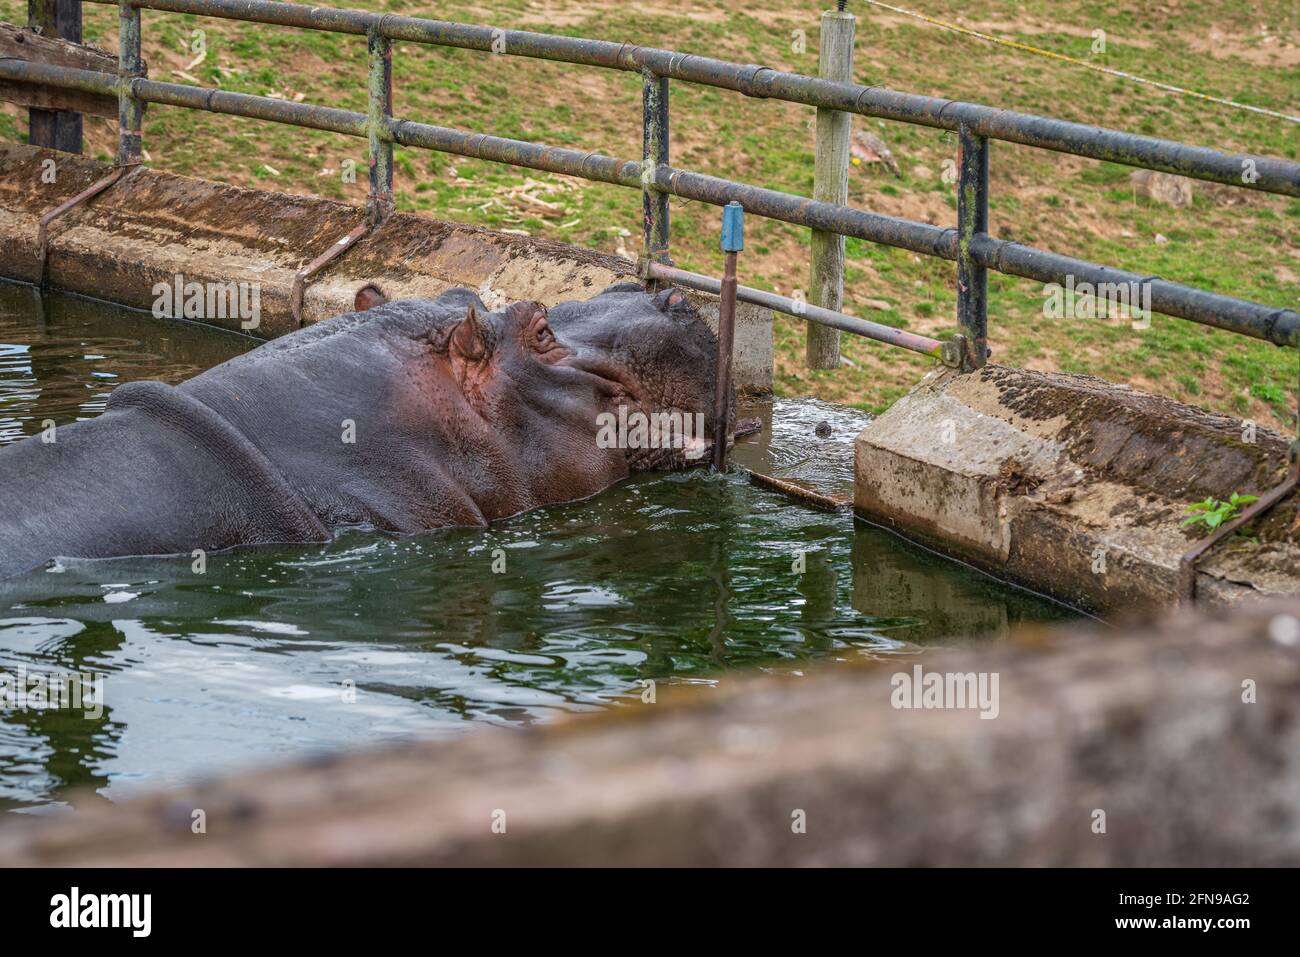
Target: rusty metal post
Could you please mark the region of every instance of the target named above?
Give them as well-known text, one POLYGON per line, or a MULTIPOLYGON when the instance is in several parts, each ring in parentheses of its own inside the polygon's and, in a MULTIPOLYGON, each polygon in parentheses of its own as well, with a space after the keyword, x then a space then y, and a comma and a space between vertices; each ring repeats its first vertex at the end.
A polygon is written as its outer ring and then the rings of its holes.
POLYGON ((119 107, 119 143, 116 164, 120 166, 139 165, 142 153, 142 123, 145 103, 135 96, 132 89, 132 80, 143 75, 143 66, 141 50, 141 12, 127 0, 119 0, 120 33, 119 38, 119 76, 118 85, 119 107))
POLYGON ((83 203, 87 203, 120 180, 129 168, 124 166, 115 166, 110 173, 65 202, 43 214, 38 222, 37 239, 37 255, 39 267, 39 287, 43 292, 49 288, 49 278, 48 271, 50 228, 53 222, 83 203))
POLYGON ((304 321, 305 288, 310 279, 381 225, 394 209, 394 136, 392 118, 392 40, 382 34, 379 23, 367 29, 368 71, 368 103, 364 129, 368 142, 369 194, 365 219, 321 254, 306 264, 295 273, 290 294, 290 305, 295 328, 301 328, 304 321))
POLYGON ((367 36, 369 68, 367 128, 369 147, 370 217, 374 225, 381 223, 393 209, 394 201, 393 185, 394 159, 393 137, 391 129, 392 109, 392 41, 381 35, 376 27, 371 27, 367 36))
MULTIPOLYGON (((33 108, 28 111, 30 144, 71 153, 81 153, 83 149, 83 119, 80 113, 37 109, 33 108)), ((38 31, 44 37, 62 39, 77 43, 82 41, 82 12, 80 0, 28 0, 28 27, 38 31)))
POLYGON ((720 246, 725 255, 725 265, 721 288, 717 342, 713 415, 713 467, 720 471, 725 468, 732 387, 732 360, 734 348, 734 331, 737 290, 737 255, 743 248, 743 208, 735 201, 724 207, 720 246))
POLYGON ((966 345, 963 369, 969 371, 983 367, 988 357, 987 298, 987 270, 976 264, 972 251, 972 244, 977 236, 986 236, 988 231, 988 139, 973 133, 968 126, 962 125, 959 130, 958 187, 958 269, 957 320, 966 345))
POLYGON ((643 159, 642 182, 644 225, 644 257, 651 262, 669 263, 669 194, 658 188, 655 179, 656 168, 669 165, 669 80, 648 71, 643 71, 643 159))
MULTIPOLYGON (((844 205, 847 201, 847 194, 852 114, 834 109, 817 108, 813 200, 844 205)), ((814 229, 811 238, 810 286, 809 302, 835 312, 842 311, 845 240, 841 234, 814 229)), ((822 13, 819 54, 819 76, 825 79, 848 82, 852 80, 855 22, 853 14, 847 12, 842 8, 822 13)), ((833 328, 807 323, 805 364, 812 369, 834 369, 840 366, 840 333, 833 328)))

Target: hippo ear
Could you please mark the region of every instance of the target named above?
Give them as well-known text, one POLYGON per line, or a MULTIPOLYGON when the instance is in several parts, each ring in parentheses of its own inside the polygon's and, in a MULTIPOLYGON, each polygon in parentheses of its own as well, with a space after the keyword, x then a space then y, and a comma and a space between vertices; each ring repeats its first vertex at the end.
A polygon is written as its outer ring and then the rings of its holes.
POLYGON ((656 303, 661 311, 667 312, 681 304, 685 300, 685 296, 678 290, 670 287, 657 293, 654 298, 656 303))
POLYGON ((354 298, 354 307, 357 312, 366 311, 389 301, 382 291, 375 284, 367 284, 357 291, 354 298))
POLYGON ((633 292, 637 293, 645 291, 641 283, 625 281, 608 286, 597 295, 633 292))
POLYGON ((474 362, 482 360, 491 351, 485 328, 479 319, 474 305, 470 304, 467 308, 465 318, 457 325, 450 338, 450 347, 453 354, 467 361, 474 362))

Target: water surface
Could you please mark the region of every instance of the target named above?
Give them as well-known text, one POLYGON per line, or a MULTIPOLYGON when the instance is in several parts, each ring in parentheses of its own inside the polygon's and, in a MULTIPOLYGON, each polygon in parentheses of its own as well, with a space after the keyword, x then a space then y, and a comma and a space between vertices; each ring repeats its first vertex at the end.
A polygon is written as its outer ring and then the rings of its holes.
POLYGON ((0 445, 39 433, 48 419, 60 425, 95 416, 102 412, 113 387, 137 379, 157 379, 174 385, 257 345, 256 339, 193 323, 157 319, 146 313, 61 295, 40 296, 36 288, 0 281, 0 445))
MULTIPOLYGON (((636 701, 648 686, 685 685, 704 695, 738 669, 769 671, 797 681, 807 663, 910 656, 937 645, 996 640, 1016 621, 1065 618, 1064 610, 927 553, 841 513, 816 511, 752 486, 738 470, 723 476, 698 471, 635 478, 589 501, 539 510, 484 530, 450 530, 401 539, 356 529, 325 546, 264 547, 211 555, 201 575, 187 558, 66 561, 0 585, 0 672, 91 671, 104 674, 105 708, 97 719, 72 710, 0 710, 0 809, 36 809, 63 801, 69 788, 88 787, 113 800, 135 788, 165 786, 203 774, 410 735, 457 733, 478 724, 519 725, 636 701)), ((97 414, 113 386, 134 377, 178 381, 250 347, 246 339, 57 296, 41 303, 31 290, 0 285, 0 442, 35 433, 47 417, 60 423, 97 414)), ((778 402, 760 454, 802 480, 844 484, 859 415, 812 402, 778 402), (832 436, 811 439, 809 429, 826 419, 832 436)))

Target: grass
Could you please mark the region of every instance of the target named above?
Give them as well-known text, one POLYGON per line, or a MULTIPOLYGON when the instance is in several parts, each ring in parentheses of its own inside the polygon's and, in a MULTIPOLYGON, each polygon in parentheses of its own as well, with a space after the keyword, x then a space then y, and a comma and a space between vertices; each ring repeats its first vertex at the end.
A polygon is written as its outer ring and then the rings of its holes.
MULTIPOLYGON (((991 153, 991 230, 1000 237, 1281 307, 1300 309, 1300 201, 1196 183, 1193 206, 1178 210, 1133 197, 1126 167, 994 142, 991 153)), ((1284 121, 1191 100, 950 32, 859 3, 855 77, 861 82, 1050 115, 1234 151, 1300 159, 1300 129, 1284 121)), ((1215 95, 1295 113, 1300 80, 1300 9, 1290 0, 1259 0, 1245 18, 1235 1, 1190 0, 1115 12, 1112 4, 1083 0, 953 3, 916 0, 922 11, 987 32, 1215 95), (1094 29, 1106 31, 1106 54, 1091 53, 1094 29)), ((1145 331, 1122 320, 1044 319, 1041 283, 990 275, 990 328, 995 362, 1092 374, 1279 427, 1290 427, 1300 365, 1294 352, 1159 315, 1145 331)), ((468 51, 397 44, 395 114, 427 122, 632 158, 640 154, 640 78, 630 74, 468 51)), ((622 5, 604 0, 501 0, 490 9, 454 2, 430 9, 400 0, 347 0, 340 5, 578 35, 637 42, 815 74, 820 2, 753 0, 742 13, 724 0, 680 0, 672 5, 622 5)), ((398 208, 635 256, 639 246, 640 198, 636 192, 445 155, 398 149, 398 208)), ((144 11, 145 54, 154 77, 288 97, 361 111, 365 100, 364 38, 144 11), (207 57, 195 64, 192 30, 203 29, 207 57)), ((365 199, 365 144, 342 136, 155 106, 146 117, 145 141, 152 165, 168 171, 361 203, 365 199), (342 176, 350 159, 359 173, 353 183, 342 176)), ((672 92, 674 165, 805 195, 812 191, 812 109, 677 83, 672 92)), ((846 312, 936 336, 953 331, 955 267, 890 247, 847 241, 846 312)), ((957 148, 951 133, 858 117, 887 141, 901 168, 898 178, 877 165, 852 167, 849 202, 860 208, 949 226, 955 224, 955 188, 940 175, 957 148)), ((847 336, 844 368, 823 372, 804 369, 802 323, 779 315, 775 332, 778 391, 882 409, 908 389, 931 361, 847 336)), ((744 283, 789 294, 808 285, 807 230, 750 217, 741 265, 744 283)), ((684 268, 720 273, 717 208, 673 200, 673 257, 684 268)), ((87 40, 115 49, 116 9, 87 3, 84 8, 87 40)), ((108 159, 116 135, 111 121, 88 120, 88 153, 108 159)), ((26 121, 11 107, 0 113, 0 137, 22 137, 26 121)), ((3 19, 21 23, 26 7, 19 0, 0 0, 3 19)))

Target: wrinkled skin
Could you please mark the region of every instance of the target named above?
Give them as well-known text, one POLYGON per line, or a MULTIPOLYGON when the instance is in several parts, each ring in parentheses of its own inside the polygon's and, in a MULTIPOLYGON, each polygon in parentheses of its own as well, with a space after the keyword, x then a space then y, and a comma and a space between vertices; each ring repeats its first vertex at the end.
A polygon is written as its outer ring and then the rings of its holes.
POLYGON ((584 302, 562 303, 549 312, 534 302, 519 302, 493 314, 470 290, 453 289, 435 299, 383 303, 280 338, 172 388, 153 381, 119 386, 97 419, 59 427, 53 444, 34 437, 0 450, 0 578, 22 573, 57 557, 91 558, 214 551, 246 544, 325 541, 340 526, 367 525, 402 534, 449 526, 477 526, 537 507, 591 496, 638 469, 689 465, 687 451, 603 449, 596 444, 598 415, 619 408, 709 413, 715 340, 678 292, 651 294, 625 283, 584 302))

